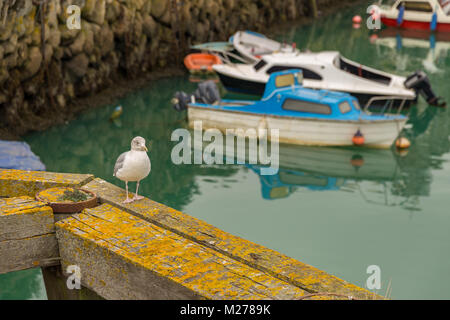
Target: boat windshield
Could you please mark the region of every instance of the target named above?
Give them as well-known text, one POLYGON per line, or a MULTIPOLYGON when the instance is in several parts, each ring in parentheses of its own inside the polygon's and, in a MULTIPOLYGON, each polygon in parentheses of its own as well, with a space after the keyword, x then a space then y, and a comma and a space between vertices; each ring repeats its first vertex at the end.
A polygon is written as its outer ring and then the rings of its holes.
POLYGON ((339 108, 342 114, 345 114, 351 111, 352 109, 352 108, 349 102, 347 101, 345 101, 339 104, 339 108))
POLYGON ((277 88, 290 86, 295 85, 295 75, 291 73, 292 74, 281 75, 276 77, 275 81, 275 85, 277 88))
POLYGON ((368 70, 365 66, 349 61, 344 60, 342 57, 336 57, 334 61, 335 66, 340 69, 347 72, 362 78, 380 83, 382 84, 389 85, 391 81, 391 78, 375 72, 368 70))
POLYGON ((254 65, 254 69, 257 71, 258 71, 266 65, 267 65, 267 62, 263 59, 262 58, 259 62, 254 65))

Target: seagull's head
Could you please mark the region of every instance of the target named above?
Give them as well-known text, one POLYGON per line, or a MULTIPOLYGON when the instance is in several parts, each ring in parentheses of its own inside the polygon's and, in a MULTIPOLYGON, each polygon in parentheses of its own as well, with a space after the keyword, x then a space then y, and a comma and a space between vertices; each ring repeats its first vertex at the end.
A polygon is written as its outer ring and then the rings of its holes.
POLYGON ((133 139, 131 143, 131 150, 138 151, 143 151, 148 152, 148 150, 146 146, 146 142, 145 139, 139 136, 133 139))

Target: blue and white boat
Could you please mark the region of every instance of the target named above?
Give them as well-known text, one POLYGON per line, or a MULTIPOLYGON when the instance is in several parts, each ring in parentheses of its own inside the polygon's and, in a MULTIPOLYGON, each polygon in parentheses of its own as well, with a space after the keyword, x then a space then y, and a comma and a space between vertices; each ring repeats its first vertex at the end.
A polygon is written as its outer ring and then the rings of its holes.
MULTIPOLYGON (((389 148, 397 138, 407 122, 408 117, 398 114, 373 114, 365 110, 361 110, 357 99, 349 94, 324 90, 314 90, 305 88, 301 85, 302 79, 302 73, 298 70, 289 70, 273 73, 270 78, 263 97, 260 101, 222 100, 218 99, 214 102, 207 98, 208 102, 194 94, 186 104, 188 111, 189 126, 193 128, 195 121, 202 121, 203 129, 217 128, 224 133, 228 130, 245 129, 256 129, 279 130, 279 142, 291 144, 325 146, 348 146, 353 145, 355 136, 363 137, 363 146, 379 148, 389 148)), ((181 102, 178 97, 175 102, 181 102)), ((399 97, 390 97, 394 100, 399 97)))

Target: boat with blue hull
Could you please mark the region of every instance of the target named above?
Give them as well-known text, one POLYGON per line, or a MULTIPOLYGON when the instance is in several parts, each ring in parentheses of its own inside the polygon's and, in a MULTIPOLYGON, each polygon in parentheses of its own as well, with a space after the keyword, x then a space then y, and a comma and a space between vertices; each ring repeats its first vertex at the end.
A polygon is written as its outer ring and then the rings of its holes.
MULTIPOLYGON (((332 146, 348 146, 353 145, 355 136, 362 137, 357 144, 377 148, 389 148, 399 135, 406 123, 408 118, 399 114, 373 114, 365 110, 361 110, 357 99, 349 94, 324 90, 315 90, 304 88, 301 84, 303 77, 301 70, 288 70, 272 74, 267 85, 263 98, 259 101, 236 100, 204 99, 198 94, 192 96, 176 94, 175 108, 179 110, 188 108, 189 127, 194 127, 194 121, 202 121, 203 129, 216 128, 222 131, 241 129, 256 129, 279 130, 279 142, 283 143, 303 145, 332 146)), ((389 97, 393 100, 399 97, 389 97)))

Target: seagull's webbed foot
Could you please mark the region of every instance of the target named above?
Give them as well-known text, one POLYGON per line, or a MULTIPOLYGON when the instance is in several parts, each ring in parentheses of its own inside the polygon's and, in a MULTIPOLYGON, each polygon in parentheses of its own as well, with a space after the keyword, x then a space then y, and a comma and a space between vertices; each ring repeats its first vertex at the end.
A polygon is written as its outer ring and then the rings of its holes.
POLYGON ((134 197, 133 199, 128 198, 122 202, 124 203, 122 204, 128 204, 134 202, 135 201, 134 197))
POLYGON ((135 195, 133 199, 132 200, 132 201, 136 201, 144 199, 144 197, 143 196, 135 195))

